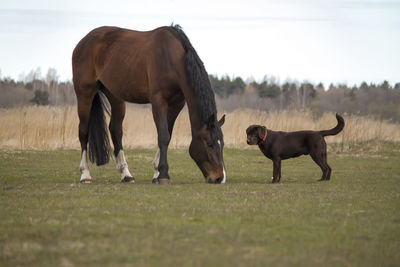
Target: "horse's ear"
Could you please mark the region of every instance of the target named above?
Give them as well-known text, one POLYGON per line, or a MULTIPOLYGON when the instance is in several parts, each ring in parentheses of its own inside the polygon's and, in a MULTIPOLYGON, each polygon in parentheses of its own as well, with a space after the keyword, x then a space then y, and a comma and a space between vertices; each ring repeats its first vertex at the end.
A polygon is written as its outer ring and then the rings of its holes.
POLYGON ((222 126, 225 122, 225 113, 220 120, 218 122, 220 127, 222 127, 222 126))

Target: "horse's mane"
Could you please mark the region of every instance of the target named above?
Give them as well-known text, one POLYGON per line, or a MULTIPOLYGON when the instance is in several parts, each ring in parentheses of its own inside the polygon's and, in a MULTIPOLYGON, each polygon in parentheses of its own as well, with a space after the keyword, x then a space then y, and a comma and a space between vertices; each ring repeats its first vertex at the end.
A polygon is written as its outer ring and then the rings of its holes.
POLYGON ((212 91, 210 82, 207 71, 206 71, 203 63, 199 57, 196 51, 191 44, 188 38, 180 26, 176 24, 172 24, 169 28, 178 38, 183 46, 186 52, 185 62, 185 66, 188 77, 189 84, 194 91, 197 98, 197 101, 201 118, 204 123, 212 122, 212 123, 216 122, 216 115, 217 113, 215 100, 213 91, 212 91))

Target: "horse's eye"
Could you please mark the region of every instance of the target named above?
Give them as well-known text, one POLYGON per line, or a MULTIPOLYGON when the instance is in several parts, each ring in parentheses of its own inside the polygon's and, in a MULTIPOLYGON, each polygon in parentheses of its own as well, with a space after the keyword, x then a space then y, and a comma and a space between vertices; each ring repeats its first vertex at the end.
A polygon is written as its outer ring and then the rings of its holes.
POLYGON ((207 142, 208 147, 213 148, 213 144, 209 142, 207 142))

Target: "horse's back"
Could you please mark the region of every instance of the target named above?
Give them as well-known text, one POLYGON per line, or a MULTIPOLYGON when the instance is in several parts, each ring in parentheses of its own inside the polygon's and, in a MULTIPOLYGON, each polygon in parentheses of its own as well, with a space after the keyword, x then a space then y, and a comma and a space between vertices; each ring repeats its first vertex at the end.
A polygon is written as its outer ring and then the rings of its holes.
POLYGON ((149 31, 138 31, 116 27, 108 26, 102 26, 91 31, 78 43, 74 50, 72 60, 74 65, 78 64, 83 61, 89 58, 96 60, 96 64, 102 63, 100 59, 110 56, 117 57, 121 60, 134 57, 138 58, 141 55, 151 55, 150 51, 154 53, 158 50, 164 50, 161 52, 167 52, 166 49, 170 48, 171 43, 178 44, 179 40, 172 33, 169 27, 162 27, 149 31), (147 52, 147 54, 142 53, 147 52))
POLYGON ((129 102, 144 103, 148 102, 151 94, 149 82, 163 84, 173 81, 165 77, 178 76, 177 72, 182 73, 183 60, 185 51, 180 42, 173 33, 169 27, 163 27, 150 31, 137 31, 115 27, 104 26, 95 29, 88 33, 78 44, 73 53, 73 67, 74 83, 80 80, 97 80, 102 82, 112 93, 129 102))
POLYGON ((109 48, 119 48, 114 45, 124 39, 123 37, 126 36, 134 37, 141 34, 136 31, 116 27, 108 26, 101 26, 103 27, 96 28, 91 31, 83 38, 80 41, 76 46, 73 52, 72 58, 72 62, 73 68, 80 67, 78 66, 86 61, 92 61, 97 60, 103 57, 107 56, 109 48))

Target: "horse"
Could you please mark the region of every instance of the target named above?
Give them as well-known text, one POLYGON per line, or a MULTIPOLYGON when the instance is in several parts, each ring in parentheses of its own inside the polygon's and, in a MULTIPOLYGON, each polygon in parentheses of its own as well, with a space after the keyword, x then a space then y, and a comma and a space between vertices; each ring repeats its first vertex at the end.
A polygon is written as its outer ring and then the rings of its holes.
POLYGON ((89 169, 88 159, 99 166, 108 163, 111 151, 106 122, 105 113, 108 109, 110 117, 109 128, 114 149, 114 153, 117 169, 121 176, 121 182, 134 183, 135 179, 129 171, 123 150, 122 139, 123 132, 122 125, 126 110, 126 102, 142 104, 150 103, 158 137, 158 149, 153 161, 154 173, 152 182, 158 184, 170 184, 170 179, 167 158, 167 151, 176 118, 186 103, 188 108, 192 138, 188 152, 203 174, 206 183, 218 184, 227 182, 223 156, 224 141, 221 127, 225 121, 225 114, 218 122, 215 99, 208 76, 203 63, 185 33, 179 25, 163 26, 150 31, 138 31, 116 27, 104 26, 90 31, 76 46, 72 55, 73 83, 76 96, 79 121, 79 139, 81 147, 80 183, 92 183, 92 178, 89 169))

